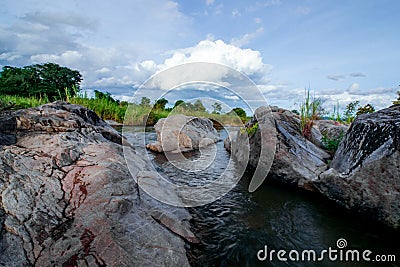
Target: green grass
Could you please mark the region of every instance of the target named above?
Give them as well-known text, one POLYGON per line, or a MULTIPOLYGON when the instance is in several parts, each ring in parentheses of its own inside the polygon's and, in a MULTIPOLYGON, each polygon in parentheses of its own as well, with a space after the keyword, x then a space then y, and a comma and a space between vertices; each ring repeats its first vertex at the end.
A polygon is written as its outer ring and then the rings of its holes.
POLYGON ((311 134, 311 131, 314 121, 320 119, 323 112, 322 104, 322 100, 319 98, 311 97, 310 93, 310 89, 309 88, 306 92, 304 101, 300 104, 300 114, 301 118, 300 125, 300 131, 303 136, 307 138, 309 138, 311 134))
MULTIPOLYGON (((169 111, 165 110, 152 109, 151 106, 142 105, 116 101, 112 99, 100 98, 89 98, 84 95, 80 95, 73 97, 67 94, 67 102, 80 105, 88 108, 94 111, 97 115, 105 120, 113 120, 119 123, 124 123, 127 125, 144 125, 145 121, 149 125, 154 125, 159 119, 167 117, 170 113, 169 111)), ((0 95, 0 110, 8 110, 22 109, 39 106, 50 102, 47 98, 23 97, 18 96, 0 95)), ((224 125, 241 126, 243 121, 237 116, 229 114, 211 114, 207 112, 184 110, 175 110, 170 114, 184 114, 189 116, 206 117, 217 121, 224 125)))

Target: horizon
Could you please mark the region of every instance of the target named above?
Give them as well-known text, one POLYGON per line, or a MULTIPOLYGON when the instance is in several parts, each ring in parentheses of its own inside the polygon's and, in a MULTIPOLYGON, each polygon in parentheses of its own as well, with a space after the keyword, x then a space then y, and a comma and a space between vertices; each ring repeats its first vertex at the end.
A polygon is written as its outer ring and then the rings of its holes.
MULTIPOLYGON (((338 102, 342 110, 350 101, 359 100, 361 105, 372 104, 377 110, 390 106, 400 88, 396 66, 400 58, 400 37, 396 34, 400 19, 397 14, 398 1, 299 1, 272 0, 251 2, 210 0, 189 2, 157 0, 145 1, 122 1, 119 5, 95 1, 75 2, 13 1, 5 0, 0 20, 0 67, 8 65, 18 67, 39 63, 52 62, 80 71, 83 76, 82 90, 108 91, 116 98, 122 100, 132 97, 134 90, 157 72, 181 64, 201 61, 223 64, 243 73, 257 85, 270 105, 290 109, 297 109, 304 96, 305 89, 310 88, 311 93, 325 101, 324 107, 330 112, 338 102)), ((240 100, 231 95, 219 95, 213 94, 213 98, 222 102, 241 107, 240 100)), ((187 97, 195 98, 203 96, 205 92, 200 90, 187 97)), ((212 77, 212 69, 208 74, 212 77)))

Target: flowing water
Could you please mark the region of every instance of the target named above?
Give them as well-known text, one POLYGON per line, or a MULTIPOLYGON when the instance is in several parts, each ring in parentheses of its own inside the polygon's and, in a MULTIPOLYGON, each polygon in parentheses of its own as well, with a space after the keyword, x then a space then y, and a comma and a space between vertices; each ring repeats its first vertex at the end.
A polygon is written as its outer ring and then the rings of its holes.
MULTIPOLYGON (((265 182, 255 193, 248 193, 247 188, 251 174, 246 173, 240 181, 230 192, 218 200, 206 205, 189 209, 193 218, 191 222, 192 230, 201 241, 201 245, 187 244, 187 254, 192 266, 399 266, 400 258, 400 234, 370 220, 353 214, 316 195, 310 193, 265 182), (363 251, 368 250, 372 251, 371 258, 378 254, 387 255, 395 255, 397 262, 393 263, 361 262, 329 261, 326 253, 324 262, 308 262, 278 261, 276 254, 272 260, 260 261, 257 257, 257 252, 267 246, 267 251, 284 249, 288 253, 292 250, 297 250, 300 254, 304 250, 314 250, 318 253, 325 249, 338 249, 336 243, 339 238, 344 238, 347 242, 347 247, 343 248, 344 253, 348 249, 363 251)), ((156 169, 172 181, 179 184, 199 185, 215 180, 225 168, 231 156, 223 149, 223 141, 216 144, 217 151, 215 160, 210 166, 200 173, 180 171, 162 155, 150 152, 146 152, 151 159, 156 169)), ((133 127, 131 132, 125 133, 130 141, 137 145, 143 142, 144 133, 133 127)), ((200 159, 199 152, 192 152, 185 155, 188 159, 200 159)), ((156 139, 155 133, 150 131, 146 136, 147 142, 156 139)), ((224 130, 220 130, 220 135, 223 140, 228 135, 224 130)), ((236 170, 232 169, 226 171, 233 172, 236 170)))

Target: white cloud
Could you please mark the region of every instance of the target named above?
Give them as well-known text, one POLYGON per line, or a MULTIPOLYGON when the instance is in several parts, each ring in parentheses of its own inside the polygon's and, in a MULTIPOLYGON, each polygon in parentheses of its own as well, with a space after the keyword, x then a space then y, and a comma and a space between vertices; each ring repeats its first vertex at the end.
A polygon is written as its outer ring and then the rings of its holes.
POLYGON ((236 9, 235 8, 232 12, 232 17, 235 18, 241 16, 241 13, 236 9))
POLYGON ((254 39, 261 35, 264 31, 264 29, 262 26, 255 31, 256 32, 248 33, 239 38, 234 38, 231 40, 231 44, 238 47, 241 47, 248 44, 254 39))
POLYGON ((224 98, 236 101, 240 100, 240 98, 238 96, 234 95, 224 95, 224 98))
POLYGON ((242 72, 250 76, 263 76, 268 74, 271 68, 270 66, 263 63, 260 52, 252 49, 243 49, 231 44, 227 44, 221 40, 214 41, 204 40, 192 47, 172 51, 172 56, 166 59, 163 64, 160 64, 158 68, 163 69, 185 63, 196 62, 204 62, 217 63, 225 65, 242 72))
POLYGON ((357 83, 353 83, 348 89, 347 91, 351 94, 357 94, 360 88, 360 85, 357 83))

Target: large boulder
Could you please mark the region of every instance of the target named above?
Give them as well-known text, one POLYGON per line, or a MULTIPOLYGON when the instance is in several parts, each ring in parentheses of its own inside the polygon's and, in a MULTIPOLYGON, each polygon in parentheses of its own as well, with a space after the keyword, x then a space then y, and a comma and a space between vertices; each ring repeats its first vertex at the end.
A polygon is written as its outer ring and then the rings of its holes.
POLYGON ((318 175, 327 169, 327 160, 331 157, 323 148, 319 147, 301 135, 300 130, 300 117, 290 111, 273 107, 270 113, 260 113, 265 109, 261 108, 257 109, 253 118, 246 126, 248 128, 253 127, 257 122, 257 120, 265 120, 264 129, 258 128, 254 133, 249 136, 246 130, 242 130, 237 133, 230 142, 226 141, 226 145, 231 151, 232 156, 239 162, 243 164, 247 163, 248 157, 248 167, 255 169, 259 163, 266 162, 270 160, 271 153, 264 153, 260 158, 261 144, 264 140, 265 146, 269 143, 276 143, 275 151, 272 165, 267 178, 309 190, 314 190, 312 183, 318 178, 318 175), (242 152, 248 150, 245 148, 248 143, 250 147, 250 154, 242 152), (275 135, 275 141, 274 139, 271 135, 275 135))
MULTIPOLYGON (((195 236, 190 232, 188 222, 190 216, 186 210, 165 205, 151 198, 139 189, 125 163, 121 136, 94 113, 86 108, 61 102, 57 102, 34 108, 12 112, 0 116, 1 134, 0 157, 0 266, 189 266, 184 248, 185 242, 197 242, 195 236)), ((147 168, 146 164, 133 148, 126 147, 131 158, 131 169, 143 170, 147 168)))
POLYGON ((157 142, 148 144, 147 148, 156 152, 170 152, 189 151, 210 145, 220 140, 219 136, 216 130, 213 126, 213 122, 206 118, 200 118, 180 114, 174 115, 159 120, 154 127, 157 134, 157 142))
POLYGON ((331 169, 321 174, 315 185, 322 194, 348 208, 360 212, 366 213, 380 221, 396 228, 400 228, 400 104, 371 114, 365 114, 357 117, 346 134, 337 151, 331 164, 331 169))

